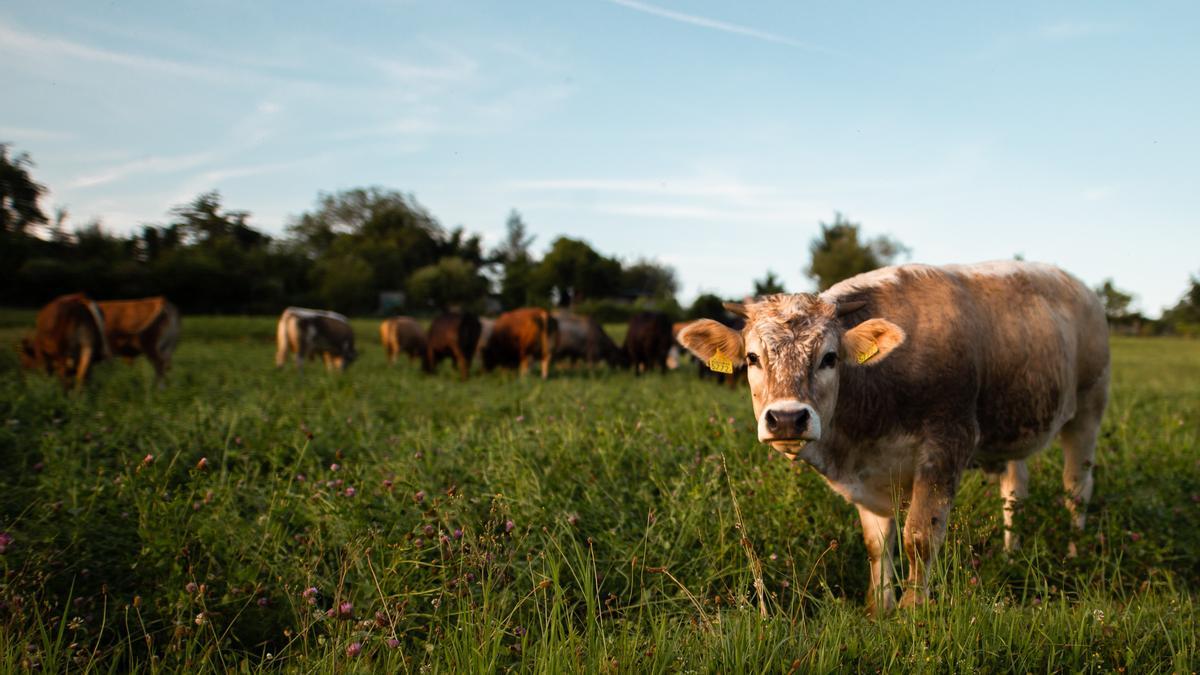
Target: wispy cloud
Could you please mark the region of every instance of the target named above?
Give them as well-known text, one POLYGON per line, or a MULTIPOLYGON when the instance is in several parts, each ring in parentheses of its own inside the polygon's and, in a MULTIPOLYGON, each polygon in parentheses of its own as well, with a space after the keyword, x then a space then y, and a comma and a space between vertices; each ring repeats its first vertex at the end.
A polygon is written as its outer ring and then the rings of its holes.
POLYGON ((1064 21, 1043 25, 1035 29, 1035 34, 1042 39, 1051 40, 1067 40, 1113 34, 1118 31, 1115 25, 1080 21, 1064 21))
POLYGON ((115 182, 133 175, 149 172, 168 173, 191 169, 212 161, 218 157, 218 153, 211 151, 165 156, 151 156, 121 163, 75 178, 66 185, 70 188, 91 188, 115 182))
POLYGON ((235 75, 230 71, 158 58, 103 49, 57 37, 41 35, 0 22, 0 53, 7 52, 14 53, 31 63, 41 60, 67 58, 75 60, 155 71, 168 75, 211 80, 227 80, 235 75))
POLYGON ((72 140, 76 137, 73 133, 54 130, 5 126, 0 126, 0 142, 21 141, 65 141, 72 140))
POLYGON ((721 197, 747 200, 767 197, 778 193, 774 187, 747 184, 736 180, 718 179, 540 179, 513 181, 508 184, 509 188, 525 191, 625 193, 648 195, 690 197, 721 197))
POLYGON ((609 2, 645 13, 678 22, 738 35, 758 40, 824 53, 831 53, 821 47, 769 32, 741 25, 692 14, 688 14, 635 0, 606 0, 609 2))

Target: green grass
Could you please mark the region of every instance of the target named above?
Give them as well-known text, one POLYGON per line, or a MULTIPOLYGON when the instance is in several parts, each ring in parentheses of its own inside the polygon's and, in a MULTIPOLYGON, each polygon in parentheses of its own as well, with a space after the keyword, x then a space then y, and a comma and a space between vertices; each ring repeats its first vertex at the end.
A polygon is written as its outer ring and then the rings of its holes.
MULTIPOLYGON (((863 615, 867 562, 855 512, 812 471, 776 460, 755 441, 748 394, 697 381, 691 367, 665 376, 571 372, 543 382, 495 374, 457 383, 447 366, 435 377, 385 365, 373 321, 356 322, 362 356, 344 376, 273 370, 272 319, 187 317, 169 388, 154 390, 148 364, 104 363, 86 392, 66 396, 48 377, 19 375, 13 351, 0 353, 0 528, 14 538, 0 558, 0 669, 213 671, 270 670, 373 672, 616 671, 1056 671, 1193 672, 1200 661, 1195 593, 1200 577, 1200 341, 1114 340, 1114 387, 1098 455, 1096 496, 1079 558, 1067 559, 1067 516, 1061 505, 1061 454, 1056 446, 1032 463, 1032 496, 1022 513, 1023 552, 1004 556, 997 489, 976 472, 965 480, 939 567, 933 604, 874 622, 863 615), (759 618, 749 555, 762 562, 768 618, 759 618)), ((0 343, 14 343, 31 313, 0 313, 0 343)))

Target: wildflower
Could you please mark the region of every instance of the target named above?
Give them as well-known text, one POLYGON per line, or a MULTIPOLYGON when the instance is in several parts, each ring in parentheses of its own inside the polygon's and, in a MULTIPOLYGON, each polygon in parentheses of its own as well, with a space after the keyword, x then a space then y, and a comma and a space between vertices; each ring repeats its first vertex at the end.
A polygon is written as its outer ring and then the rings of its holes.
POLYGON ((573 513, 568 515, 567 520, 570 526, 574 526, 578 524, 579 520, 579 516, 573 513))
POLYGON ((507 520, 505 523, 505 532, 510 533, 515 527, 515 523, 511 520, 507 520))
POLYGON ((4 554, 9 546, 10 546, 15 539, 7 532, 0 532, 0 554, 4 554))
POLYGON ((457 539, 461 539, 463 535, 463 530, 460 528, 456 528, 453 533, 454 538, 457 539))
POLYGON ((32 470, 36 473, 40 473, 45 467, 44 462, 39 461, 32 466, 32 470))
POLYGON ((524 627, 520 626, 516 626, 513 630, 514 636, 521 637, 525 635, 527 631, 524 627))
POLYGON ((347 486, 344 492, 346 497, 354 497, 356 493, 356 489, 352 486, 347 486))
POLYGON ((515 418, 515 422, 519 423, 523 422, 525 420, 525 416, 524 415, 520 415, 515 418))
POLYGON ((154 462, 155 458, 153 454, 146 454, 142 461, 142 466, 148 466, 154 462))
POLYGON ((391 649, 395 649, 399 647, 400 643, 398 639, 393 637, 386 640, 387 647, 391 649))
POLYGON ((736 418, 731 416, 727 418, 727 423, 730 425, 734 425, 736 422, 736 418))
POLYGON ((335 463, 332 463, 329 468, 330 472, 335 472, 339 470, 341 468, 339 464, 335 463))
POLYGON ((302 483, 306 481, 306 476, 302 473, 298 473, 295 477, 295 481, 298 482, 302 483))
POLYGON ((316 604, 317 600, 317 595, 320 593, 316 587, 308 587, 302 594, 302 598, 306 599, 309 604, 316 604))
POLYGON ((353 604, 348 601, 344 601, 339 604, 337 613, 338 617, 344 620, 348 620, 352 617, 353 611, 353 604))
POLYGON ((384 479, 383 483, 383 487, 388 491, 392 491, 394 485, 392 480, 388 479, 384 479))
POLYGON ((257 599, 257 605, 264 608, 268 606, 270 602, 268 598, 264 596, 257 599))
POLYGON ((413 543, 415 548, 421 548, 423 545, 423 539, 418 537, 418 538, 414 539, 413 543))
POLYGON ((1131 541, 1136 542, 1140 541, 1142 539, 1142 535, 1137 532, 1130 532, 1130 537, 1131 541))
POLYGON ((201 626, 205 624, 206 618, 206 613, 202 611, 198 613, 195 617, 194 622, 196 625, 201 626))
POLYGON ((208 461, 206 457, 201 457, 196 465, 196 470, 203 470, 207 468, 208 461))
POLYGON ((198 585, 194 582, 188 582, 185 587, 185 591, 190 594, 194 594, 198 589, 198 585))
POLYGON ((361 642, 354 642, 349 645, 346 650, 347 656, 352 658, 358 656, 361 651, 362 647, 361 642))
POLYGON ((424 534, 428 536, 432 536, 436 531, 434 527, 430 524, 426 524, 423 528, 424 534))
POLYGON ((418 490, 413 496, 413 500, 418 504, 423 502, 425 498, 426 494, 423 490, 418 490))

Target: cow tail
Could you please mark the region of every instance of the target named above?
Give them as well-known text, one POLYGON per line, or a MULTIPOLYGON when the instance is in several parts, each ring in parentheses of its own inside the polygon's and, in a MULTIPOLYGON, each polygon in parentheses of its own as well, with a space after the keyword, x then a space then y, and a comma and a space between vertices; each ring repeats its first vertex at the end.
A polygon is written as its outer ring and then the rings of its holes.
POLYGON ((170 302, 165 302, 162 310, 166 318, 166 323, 160 336, 158 346, 157 344, 158 353, 165 358, 169 359, 173 352, 178 342, 181 326, 181 318, 180 313, 176 307, 170 302))
POLYGON ((277 326, 277 344, 276 367, 282 367, 285 362, 289 345, 288 335, 291 322, 293 317, 291 313, 285 310, 280 319, 277 326))
POLYGON ((94 343, 97 347, 95 360, 103 360, 111 357, 111 351, 108 343, 106 325, 102 314, 94 301, 89 300, 85 303, 93 321, 94 343))

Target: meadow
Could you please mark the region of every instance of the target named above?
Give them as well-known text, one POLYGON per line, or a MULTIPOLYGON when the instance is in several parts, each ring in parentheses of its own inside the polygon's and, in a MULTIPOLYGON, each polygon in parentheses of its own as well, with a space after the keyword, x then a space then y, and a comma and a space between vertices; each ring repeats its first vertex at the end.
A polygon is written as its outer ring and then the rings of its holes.
MULTIPOLYGON (((856 513, 809 468, 788 463, 756 442, 748 394, 697 380, 694 367, 638 378, 627 372, 559 371, 547 382, 496 372, 459 383, 448 367, 429 377, 410 365, 386 366, 373 320, 355 321, 361 358, 344 375, 273 369, 272 317, 186 317, 169 387, 156 390, 148 364, 104 363, 85 392, 67 395, 47 376, 20 374, 13 348, 0 354, 0 669, 45 671, 538 672, 1194 672, 1200 662, 1196 595, 1200 579, 1200 341, 1113 338, 1114 384, 1097 456, 1096 492, 1078 557, 1070 558, 1057 445, 1032 462, 1031 496, 1019 516, 1024 549, 1004 555, 998 489, 977 471, 968 475, 958 498, 931 605, 873 621, 864 615, 867 564, 856 513)), ((32 321, 32 312, 0 311, 0 344, 12 345, 32 321)))

